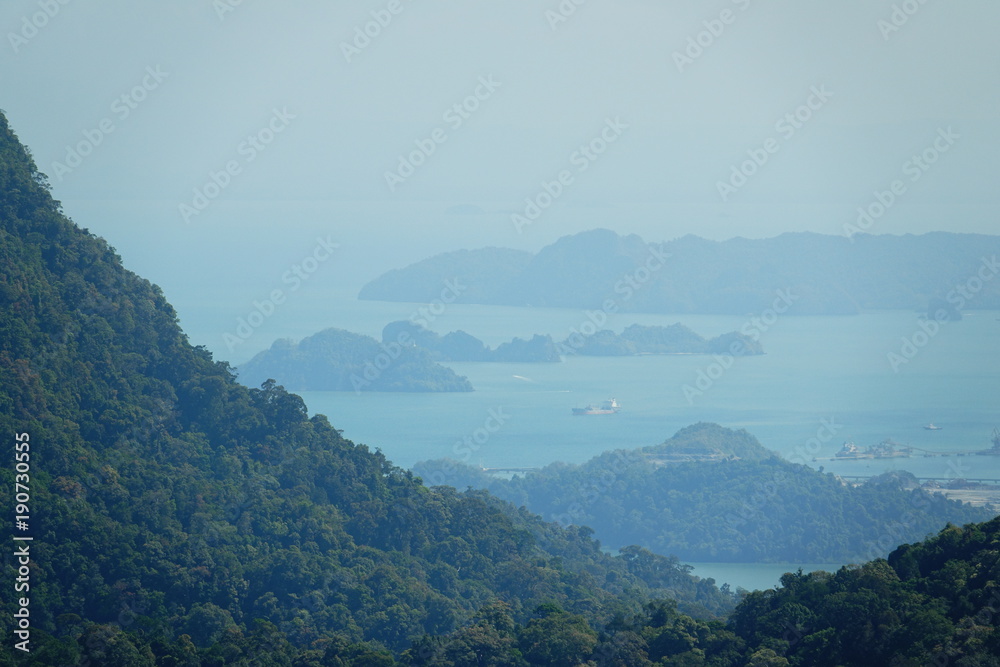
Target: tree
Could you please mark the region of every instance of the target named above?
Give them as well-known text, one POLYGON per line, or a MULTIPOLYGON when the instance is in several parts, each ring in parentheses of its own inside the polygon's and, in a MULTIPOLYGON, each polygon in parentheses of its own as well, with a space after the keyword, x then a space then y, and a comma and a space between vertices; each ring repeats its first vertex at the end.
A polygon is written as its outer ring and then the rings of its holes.
POLYGON ((582 616, 570 614, 553 604, 547 604, 539 607, 536 612, 541 617, 531 619, 520 635, 520 646, 525 659, 532 665, 543 665, 555 667, 575 667, 589 657, 598 643, 597 633, 589 627, 582 616))

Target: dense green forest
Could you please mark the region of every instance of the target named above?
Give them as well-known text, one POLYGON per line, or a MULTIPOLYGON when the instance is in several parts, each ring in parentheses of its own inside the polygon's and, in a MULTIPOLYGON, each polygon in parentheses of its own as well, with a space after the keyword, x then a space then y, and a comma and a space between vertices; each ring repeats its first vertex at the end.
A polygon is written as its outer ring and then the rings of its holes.
MULTIPOLYGON (((736 596, 690 574, 678 561, 633 545, 610 557, 585 527, 561 527, 481 491, 426 486, 414 475, 392 465, 379 451, 346 441, 324 416, 309 417, 302 400, 271 381, 250 389, 236 382, 233 369, 187 341, 170 306, 156 287, 125 269, 111 246, 65 219, 27 152, 0 115, 0 430, 10 443, 0 482, 11 491, 18 473, 31 491, 27 523, 31 556, 14 557, 11 541, 0 575, 8 587, 19 577, 31 586, 0 598, 0 666, 179 666, 607 665, 996 665, 1000 522, 946 529, 925 543, 901 547, 885 559, 833 573, 788 574, 779 589, 736 596), (30 610, 30 653, 15 647, 20 608, 30 610), (29 471, 15 473, 15 450, 29 471)), ((753 457, 752 443, 743 440, 735 451, 753 457)), ((683 455, 704 450, 705 442, 690 442, 683 455)))
POLYGON ((1000 660, 1000 519, 963 528, 948 526, 923 543, 901 546, 885 558, 834 572, 787 573, 777 588, 747 594, 726 623, 697 621, 677 613, 670 603, 653 602, 637 614, 619 616, 598 630, 587 628, 579 618, 545 606, 524 626, 513 626, 501 618, 478 619, 472 626, 443 637, 427 639, 415 648, 423 654, 412 665, 612 665, 624 667, 680 666, 823 667, 869 666, 876 667, 998 667, 1000 660), (538 642, 544 635, 557 642, 538 642))
MULTIPOLYGON (((51 647, 33 653, 36 664, 149 664, 148 655, 173 656, 165 664, 232 664, 271 645, 335 656, 404 650, 415 637, 453 632, 490 604, 505 604, 514 620, 524 622, 540 604, 555 604, 595 625, 664 595, 679 599, 683 608, 704 617, 723 616, 735 603, 734 596, 690 575, 675 560, 655 555, 651 576, 635 568, 634 559, 607 556, 585 528, 563 529, 482 493, 428 488, 377 452, 345 440, 324 416, 309 417, 302 399, 270 381, 253 390, 235 381, 233 369, 188 342, 161 290, 123 268, 111 246, 65 219, 28 154, 0 118, 0 432, 29 438, 31 506, 30 619, 35 647, 53 637, 51 647)), ((5 595, 0 604, 0 635, 10 638, 16 601, 5 595)), ((0 471, 5 488, 14 489, 13 457, 0 471)), ((9 557, 3 563, 3 581, 14 582, 18 565, 9 557)))
POLYGON ((648 243, 636 235, 621 236, 607 229, 596 229, 561 238, 534 254, 496 248, 445 253, 381 275, 361 288, 358 298, 371 300, 429 302, 438 296, 445 281, 457 281, 466 288, 456 297, 458 302, 500 305, 583 308, 606 312, 745 314, 760 315, 773 308, 780 313, 844 315, 867 309, 910 309, 935 314, 943 307, 942 318, 959 319, 962 309, 1000 309, 1000 282, 986 280, 972 299, 967 291, 955 292, 984 268, 990 272, 1000 249, 1000 237, 938 232, 915 236, 857 234, 851 238, 810 233, 787 233, 768 239, 735 238, 719 242, 688 236, 662 243, 648 243))
POLYGON ((413 470, 429 483, 445 479, 456 488, 477 487, 552 520, 591 527, 603 544, 614 548, 635 544, 688 561, 737 562, 859 562, 884 556, 898 543, 918 540, 950 521, 957 524, 992 519, 993 513, 916 489, 904 489, 899 476, 888 475, 855 487, 842 485, 833 475, 821 473, 805 465, 788 463, 744 431, 735 431, 713 424, 698 424, 683 429, 663 444, 636 450, 607 452, 581 465, 552 464, 539 471, 505 481, 466 465, 444 460, 418 463, 413 470))
POLYGON ((261 352, 239 368, 239 379, 248 386, 258 386, 269 379, 275 379, 287 388, 297 391, 357 391, 445 392, 474 390, 468 379, 435 362, 427 351, 409 344, 392 341, 382 344, 372 337, 332 328, 317 333, 298 342, 282 339, 275 341, 269 349, 261 352))

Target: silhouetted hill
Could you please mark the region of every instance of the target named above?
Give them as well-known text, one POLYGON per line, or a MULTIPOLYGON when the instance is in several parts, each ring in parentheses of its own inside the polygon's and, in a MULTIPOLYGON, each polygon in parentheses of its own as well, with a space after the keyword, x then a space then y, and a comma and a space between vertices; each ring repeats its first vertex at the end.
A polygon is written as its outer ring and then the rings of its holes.
POLYGON ((526 252, 500 248, 487 248, 478 250, 462 250, 441 255, 414 264, 403 270, 392 270, 364 286, 359 295, 360 300, 388 300, 429 303, 441 298, 443 292, 449 300, 456 296, 458 301, 473 303, 488 303, 512 280, 519 276, 532 259, 532 255, 526 252), (382 298, 387 292, 395 296, 391 299, 382 298))
POLYGON ((615 296, 614 287, 650 254, 642 239, 636 235, 621 237, 611 231, 599 229, 564 237, 544 248, 509 282, 497 298, 505 305, 517 305, 559 307, 600 308, 605 300, 615 296))
POLYGON ((386 274, 364 286, 358 298, 391 301, 432 300, 440 291, 444 277, 478 287, 463 291, 458 302, 522 306, 555 306, 604 310, 608 312, 758 314, 770 308, 794 314, 853 314, 865 309, 910 309, 926 312, 931 304, 947 304, 949 318, 964 309, 1000 309, 1000 280, 992 280, 999 271, 1000 236, 940 232, 899 236, 858 234, 851 238, 805 233, 788 233, 769 239, 736 238, 718 243, 689 235, 666 243, 646 243, 635 235, 622 237, 608 230, 593 230, 562 238, 532 256, 494 248, 474 251, 477 262, 468 261, 472 252, 447 253, 386 274))

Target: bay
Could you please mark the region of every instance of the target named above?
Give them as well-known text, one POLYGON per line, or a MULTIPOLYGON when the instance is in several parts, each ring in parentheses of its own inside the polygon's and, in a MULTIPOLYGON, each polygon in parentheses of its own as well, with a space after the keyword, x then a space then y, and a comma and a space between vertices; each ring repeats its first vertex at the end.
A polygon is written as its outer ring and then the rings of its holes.
MULTIPOLYGON (((323 413, 352 440, 379 448, 398 465, 409 467, 421 460, 451 456, 488 467, 539 467, 558 460, 578 464, 606 450, 658 444, 685 426, 704 420, 747 430, 768 447, 789 458, 841 474, 872 475, 889 470, 908 470, 919 476, 945 477, 974 466, 977 477, 1000 477, 1000 457, 949 457, 813 462, 812 458, 832 457, 846 439, 864 447, 890 438, 901 444, 947 453, 987 449, 993 429, 1000 424, 996 396, 1000 396, 1000 325, 994 312, 975 312, 960 322, 946 324, 909 362, 894 369, 887 358, 919 330, 915 313, 893 310, 848 317, 782 317, 760 336, 766 355, 728 359, 709 355, 663 355, 628 357, 568 357, 561 363, 454 363, 446 364, 471 380, 476 392, 437 394, 326 392, 302 392, 311 413, 323 413), (573 416, 571 408, 615 397, 624 407, 617 415, 573 416), (504 417, 501 427, 484 439, 482 429, 493 424, 491 411, 504 417), (938 432, 923 429, 929 421, 943 428, 938 432)), ((439 332, 462 329, 494 345, 514 337, 546 332, 561 340, 588 319, 578 310, 453 305, 432 327, 439 332)), ((748 319, 721 316, 617 315, 608 326, 619 331, 632 322, 667 325, 679 321, 709 337, 746 326, 748 319)), ((312 331, 335 325, 374 335, 397 313, 415 309, 412 304, 353 303, 356 317, 334 323, 318 319, 312 331)))
MULTIPOLYGON (((419 461, 446 457, 489 468, 538 468, 557 461, 579 464, 605 451, 658 444, 689 424, 708 421, 751 432, 765 446, 791 460, 841 475, 871 476, 895 469, 935 478, 982 477, 1000 479, 1000 457, 961 455, 970 451, 987 449, 1000 419, 996 397, 1000 395, 1000 321, 996 312, 971 312, 961 321, 943 324, 934 336, 921 337, 917 313, 908 311, 877 311, 849 317, 783 316, 761 331, 750 317, 673 315, 615 315, 606 326, 619 332, 630 324, 667 325, 680 322, 709 338, 732 330, 758 329, 766 355, 736 358, 701 355, 660 355, 629 357, 566 357, 562 363, 456 363, 446 364, 471 380, 476 392, 437 394, 326 392, 301 392, 312 414, 323 413, 350 439, 382 450, 395 464, 408 468, 419 461), (941 454, 888 459, 830 460, 846 440, 863 448, 886 439, 941 454), (573 416, 571 408, 615 397, 624 407, 615 415, 573 416), (902 355, 907 341, 922 343, 909 358, 902 355), (935 432, 922 428, 930 421, 943 428, 935 432), (893 353, 906 361, 892 364, 893 353)), ((591 320, 580 310, 452 305, 429 326, 440 334, 461 328, 491 345, 541 332, 561 341, 591 320)), ((296 324, 303 336, 333 325, 378 337, 384 324, 417 313, 416 305, 352 302, 340 305, 336 313, 296 324)), ((736 587, 764 589, 778 585, 781 574, 799 569, 835 571, 843 564, 696 563, 694 573, 736 587)))

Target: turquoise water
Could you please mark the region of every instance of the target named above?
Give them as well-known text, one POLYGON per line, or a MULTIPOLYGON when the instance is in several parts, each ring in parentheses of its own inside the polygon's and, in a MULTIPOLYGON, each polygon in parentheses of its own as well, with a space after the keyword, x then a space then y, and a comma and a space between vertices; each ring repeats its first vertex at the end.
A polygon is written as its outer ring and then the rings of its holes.
POLYGON ((705 578, 713 578, 718 586, 728 583, 734 591, 739 587, 749 590, 764 590, 779 585, 780 579, 783 574, 789 572, 795 572, 799 569, 806 573, 821 570, 829 572, 836 572, 842 566, 838 564, 782 564, 760 563, 688 563, 693 567, 692 574, 705 578))
MULTIPOLYGON (((658 444, 683 427, 699 421, 714 421, 733 428, 746 428, 770 449, 840 474, 872 474, 893 469, 909 470, 919 476, 948 477, 950 470, 975 467, 967 476, 1000 477, 1000 457, 951 457, 811 462, 812 457, 830 457, 849 439, 863 447, 890 437, 900 443, 947 453, 988 448, 992 430, 1000 424, 1000 357, 997 353, 1000 325, 995 313, 974 313, 961 322, 946 324, 910 362, 893 371, 886 354, 900 350, 902 338, 918 331, 916 314, 893 310, 850 317, 787 317, 778 320, 761 338, 766 355, 732 359, 727 369, 710 355, 673 355, 613 358, 571 357, 558 364, 449 364, 456 372, 468 376, 477 391, 466 394, 420 394, 329 392, 302 392, 311 412, 323 413, 352 440, 382 449, 392 461, 406 468, 421 460, 451 456, 489 467, 538 467, 554 461, 582 462, 607 449, 658 444), (570 409, 614 396, 625 407, 618 415, 577 417, 570 409), (482 431, 474 452, 455 443, 489 425, 490 410, 500 410, 504 423, 484 441, 482 431), (699 394, 685 394, 685 385, 696 389, 699 372, 718 377, 699 394), (944 428, 928 432, 921 427, 930 421, 944 428)), ((561 339, 586 320, 581 311, 453 306, 433 327, 440 332, 461 328, 494 344, 520 334, 549 333, 561 339)), ((700 316, 620 316, 608 326, 619 330, 632 323, 666 324, 681 321, 707 337, 742 327, 744 318, 700 316)), ((354 329, 376 334, 391 317, 387 306, 403 313, 413 305, 354 303, 354 329)), ((350 328, 347 322, 317 322, 313 330, 335 325, 350 328)))

